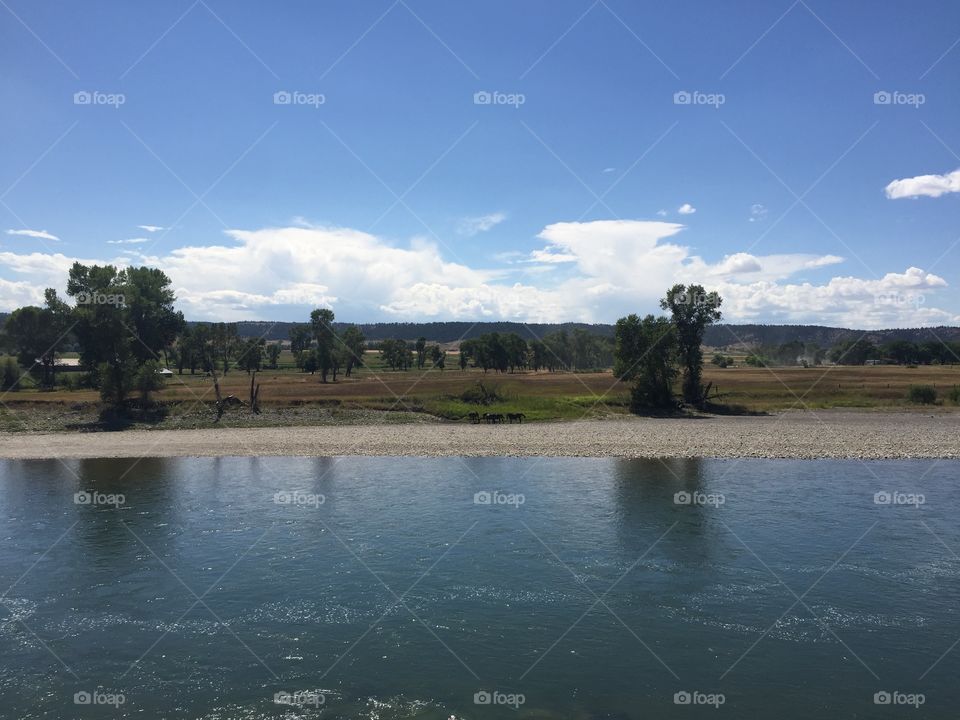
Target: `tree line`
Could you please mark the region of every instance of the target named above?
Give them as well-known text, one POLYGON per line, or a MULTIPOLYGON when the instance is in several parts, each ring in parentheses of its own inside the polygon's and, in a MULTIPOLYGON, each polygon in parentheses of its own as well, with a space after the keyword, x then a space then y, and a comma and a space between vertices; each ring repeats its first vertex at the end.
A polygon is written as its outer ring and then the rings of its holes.
MULTIPOLYGON (((159 269, 144 267, 87 266, 76 262, 68 272, 66 296, 74 301, 72 306, 51 287, 45 291, 43 305, 18 308, 7 316, 0 339, 0 349, 15 354, 16 362, 9 360, 0 371, 4 390, 17 389, 23 380, 18 363, 27 369, 41 387, 52 387, 56 381, 57 357, 69 348, 77 351, 85 385, 99 389, 103 401, 115 406, 123 406, 133 392, 139 391, 144 399, 162 386, 161 367, 173 367, 181 374, 185 371, 225 375, 233 368, 253 373, 264 368, 278 368, 281 346, 258 338, 241 338, 236 323, 187 323, 176 307, 170 279, 159 269)), ((312 311, 309 324, 295 326, 290 330, 292 350, 298 366, 307 371, 320 373, 324 382, 343 370, 347 376, 362 363, 366 340, 356 326, 335 332, 333 310, 319 309, 312 311)))
MULTIPOLYGON (((32 370, 39 367, 39 385, 54 385, 57 355, 68 345, 77 348, 86 383, 99 389, 104 401, 121 406, 135 390, 145 398, 163 384, 158 371, 163 365, 185 371, 225 375, 234 368, 250 373, 279 365, 280 346, 260 338, 241 338, 234 323, 187 323, 176 307, 170 279, 159 269, 144 267, 87 266, 76 262, 68 272, 66 295, 74 301, 70 306, 53 288, 45 290, 44 305, 18 308, 7 317, 0 344, 15 353, 20 364, 32 370)), ((706 396, 701 383, 702 352, 700 348, 705 327, 720 319, 718 295, 704 293, 702 286, 674 286, 660 304, 671 317, 630 316, 617 321, 614 339, 592 334, 582 328, 562 329, 529 342, 516 333, 488 332, 460 343, 459 366, 504 373, 526 370, 596 370, 614 365, 617 376, 634 384, 633 399, 635 406, 664 406, 670 403, 674 378, 682 372, 682 396, 689 402, 702 402, 706 396)), ((340 372, 347 376, 363 365, 367 342, 359 326, 335 326, 332 309, 313 309, 309 322, 291 325, 289 332, 291 350, 298 369, 320 375, 321 382, 336 381, 340 372)), ((395 370, 446 368, 446 351, 420 337, 415 343, 386 339, 376 346, 383 364, 395 370)), ((7 389, 19 382, 18 372, 0 372, 7 389)))
POLYGON ((955 364, 960 363, 960 342, 944 342, 933 340, 918 343, 904 340, 897 340, 880 345, 862 339, 839 343, 830 350, 829 357, 832 362, 844 365, 862 365, 871 361, 903 365, 955 364))
POLYGON ((504 333, 492 332, 461 342, 459 363, 461 369, 472 367, 504 373, 520 370, 575 371, 599 370, 610 367, 613 361, 613 342, 611 338, 594 335, 580 328, 576 328, 571 332, 561 330, 544 335, 542 339, 528 341, 516 333, 504 333))
POLYGON ((838 365, 852 366, 869 364, 922 365, 944 365, 960 363, 960 342, 945 342, 938 340, 919 342, 895 340, 880 344, 876 344, 864 338, 853 340, 841 340, 828 349, 822 348, 817 344, 792 341, 773 346, 755 348, 745 359, 746 364, 756 366, 788 366, 792 365, 813 366, 820 365, 826 360, 838 365))
POLYGON ((312 374, 319 373, 322 382, 335 381, 342 370, 345 376, 350 377, 354 369, 363 366, 366 341, 359 327, 352 324, 339 332, 334 326, 335 313, 329 309, 319 308, 311 311, 310 322, 291 326, 289 333, 292 353, 297 367, 312 374))

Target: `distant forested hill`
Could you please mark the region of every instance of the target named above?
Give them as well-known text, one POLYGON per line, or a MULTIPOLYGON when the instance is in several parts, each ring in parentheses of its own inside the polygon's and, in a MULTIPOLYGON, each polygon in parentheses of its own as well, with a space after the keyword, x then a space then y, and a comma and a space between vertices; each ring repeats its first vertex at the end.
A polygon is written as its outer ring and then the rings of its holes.
MULTIPOLYGON (((592 333, 605 336, 613 336, 613 325, 574 323, 549 324, 505 322, 458 322, 407 323, 375 323, 358 325, 368 341, 378 341, 388 339, 400 339, 413 341, 422 336, 431 342, 447 343, 474 338, 489 332, 515 333, 528 340, 534 340, 547 334, 561 330, 571 331, 577 327, 592 333)), ((268 339, 289 339, 289 328, 295 323, 283 322, 238 322, 238 333, 245 337, 264 337, 268 339)), ((351 324, 335 322, 334 326, 339 332, 351 324)))
MULTIPOLYGON (((816 344, 823 348, 829 348, 842 341, 864 338, 878 345, 897 340, 920 342, 935 340, 960 342, 960 327, 902 328, 868 331, 812 325, 721 324, 707 328, 705 335, 705 345, 718 348, 753 348, 761 346, 774 346, 793 341, 816 344)), ((373 342, 394 338, 413 341, 422 336, 430 342, 450 343, 473 338, 489 332, 515 333, 530 341, 561 330, 582 329, 597 335, 609 337, 615 332, 612 324, 565 323, 469 322, 451 322, 405 323, 371 323, 359 325, 367 340, 373 342)), ((289 329, 296 323, 287 322, 250 321, 236 323, 241 337, 263 337, 268 340, 289 340, 289 329)), ((9 313, 0 313, 0 330, 5 323, 9 313)), ((348 323, 334 323, 337 330, 342 331, 348 323)))
MULTIPOLYGON (((794 325, 724 324, 708 328, 705 337, 705 344, 712 347, 740 347, 773 346, 792 341, 816 344, 824 348, 828 348, 843 340, 855 340, 863 337, 878 345, 895 340, 918 342, 930 340, 960 341, 960 327, 906 328, 867 331, 811 325, 794 325)), ((562 323, 555 324, 503 322, 430 322, 426 323, 375 323, 358 325, 369 342, 395 338, 413 341, 422 336, 431 342, 448 343, 474 338, 489 332, 516 333, 530 341, 561 330, 571 331, 577 328, 608 337, 613 335, 614 326, 610 324, 562 323)), ((238 334, 247 337, 264 337, 269 340, 285 340, 289 338, 289 330, 293 322, 238 322, 238 334)), ((334 323, 338 330, 345 328, 346 323, 334 323)))
MULTIPOLYGON (((706 346, 720 348, 752 348, 762 346, 774 346, 793 341, 816 344, 823 348, 828 348, 843 340, 855 340, 862 337, 878 345, 897 340, 916 342, 938 340, 960 342, 960 327, 902 328, 868 331, 812 325, 721 324, 707 328, 704 339, 706 346)), ((359 325, 367 340, 373 342, 394 338, 413 341, 422 336, 431 342, 450 343, 473 338, 489 332, 515 333, 530 341, 561 330, 583 329, 594 334, 610 337, 615 332, 612 324, 565 323, 459 322, 402 323, 371 323, 359 325)), ((263 337, 268 340, 289 340, 289 329, 296 323, 286 322, 253 321, 236 323, 241 337, 263 337)), ((10 313, 0 313, 0 329, 4 325, 10 313)), ((339 332, 346 327, 348 323, 334 323, 339 332)))
POLYGON ((902 328, 867 331, 845 328, 836 328, 812 325, 774 325, 732 324, 708 327, 704 339, 706 345, 714 347, 743 347, 774 346, 793 341, 798 341, 807 344, 816 344, 823 348, 828 348, 842 341, 864 338, 878 346, 896 340, 919 342, 934 340, 951 341, 960 341, 960 327, 902 328))

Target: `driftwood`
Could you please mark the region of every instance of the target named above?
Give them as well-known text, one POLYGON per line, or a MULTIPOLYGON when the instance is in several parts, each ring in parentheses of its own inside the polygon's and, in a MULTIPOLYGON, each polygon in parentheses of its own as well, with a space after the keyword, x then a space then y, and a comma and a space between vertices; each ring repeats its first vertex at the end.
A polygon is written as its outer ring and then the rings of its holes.
POLYGON ((260 414, 260 410, 258 404, 260 386, 259 382, 255 384, 256 372, 255 370, 251 375, 250 394, 250 407, 253 414, 260 414))
POLYGON ((211 364, 212 369, 211 374, 213 378, 216 400, 215 407, 217 415, 214 423, 219 422, 228 406, 247 405, 244 401, 233 395, 229 395, 224 398, 222 396, 219 384, 219 379, 216 372, 215 366, 211 364))
POLYGON ((250 399, 248 403, 233 395, 223 397, 220 388, 215 362, 210 362, 211 370, 209 374, 213 377, 215 396, 215 404, 216 416, 214 423, 220 422, 227 407, 238 406, 249 406, 254 414, 260 414, 259 399, 260 384, 256 382, 256 370, 251 374, 250 395, 250 399))
POLYGON ((219 382, 214 363, 211 363, 211 374, 213 378, 214 384, 216 403, 215 407, 216 407, 217 416, 214 422, 218 422, 222 417, 224 410, 224 405, 220 390, 219 382))

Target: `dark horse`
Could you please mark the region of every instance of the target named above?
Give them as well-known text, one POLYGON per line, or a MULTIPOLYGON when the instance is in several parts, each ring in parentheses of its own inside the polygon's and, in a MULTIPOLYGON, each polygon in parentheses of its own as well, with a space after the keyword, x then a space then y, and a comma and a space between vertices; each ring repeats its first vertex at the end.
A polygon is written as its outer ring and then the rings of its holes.
POLYGON ((480 415, 476 412, 470 412, 467 416, 471 424, 480 424, 480 415))
POLYGON ((492 424, 501 423, 504 421, 504 415, 497 413, 484 413, 483 418, 488 424, 492 424))
POLYGON ((526 418, 524 413, 507 413, 507 419, 511 425, 516 420, 517 422, 522 424, 523 419, 526 418))

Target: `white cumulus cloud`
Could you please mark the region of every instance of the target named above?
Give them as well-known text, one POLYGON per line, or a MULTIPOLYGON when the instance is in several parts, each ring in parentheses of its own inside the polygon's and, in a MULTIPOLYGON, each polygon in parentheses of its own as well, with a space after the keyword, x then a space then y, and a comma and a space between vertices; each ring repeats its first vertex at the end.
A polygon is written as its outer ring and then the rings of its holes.
MULTIPOLYGON (((938 307, 937 300, 948 285, 943 278, 915 267, 874 279, 822 276, 826 269, 844 261, 839 256, 798 253, 759 255, 738 251, 710 261, 679 241, 686 228, 683 224, 654 220, 605 220, 552 223, 537 234, 543 245, 509 266, 485 269, 448 261, 437 245, 418 237, 403 245, 351 228, 314 226, 233 230, 218 244, 181 247, 163 255, 148 255, 133 245, 121 259, 79 259, 84 263, 144 264, 161 268, 171 277, 178 304, 188 318, 200 320, 305 319, 313 306, 333 307, 339 318, 355 321, 433 319, 610 322, 628 313, 658 312, 658 300, 672 284, 698 282, 722 294, 724 318, 729 321, 820 323, 863 328, 957 323, 955 315, 938 307)), ((62 291, 73 259, 60 253, 18 253, 0 251, 0 311, 41 300, 44 286, 62 291)))
POLYGON ((465 218, 460 221, 457 229, 459 234, 467 236, 473 236, 483 232, 486 232, 506 220, 507 216, 502 211, 489 214, 477 217, 465 218))
POLYGON ((7 229, 6 234, 14 236, 22 236, 53 241, 60 241, 60 238, 44 230, 22 229, 7 229))
POLYGON ((682 215, 688 215, 693 214, 697 212, 696 208, 689 203, 685 203, 678 208, 677 212, 682 215))
POLYGON ((922 196, 936 198, 948 193, 960 192, 960 168, 950 173, 942 175, 923 175, 910 178, 896 179, 888 184, 885 189, 886 197, 890 199, 915 198, 922 196))

